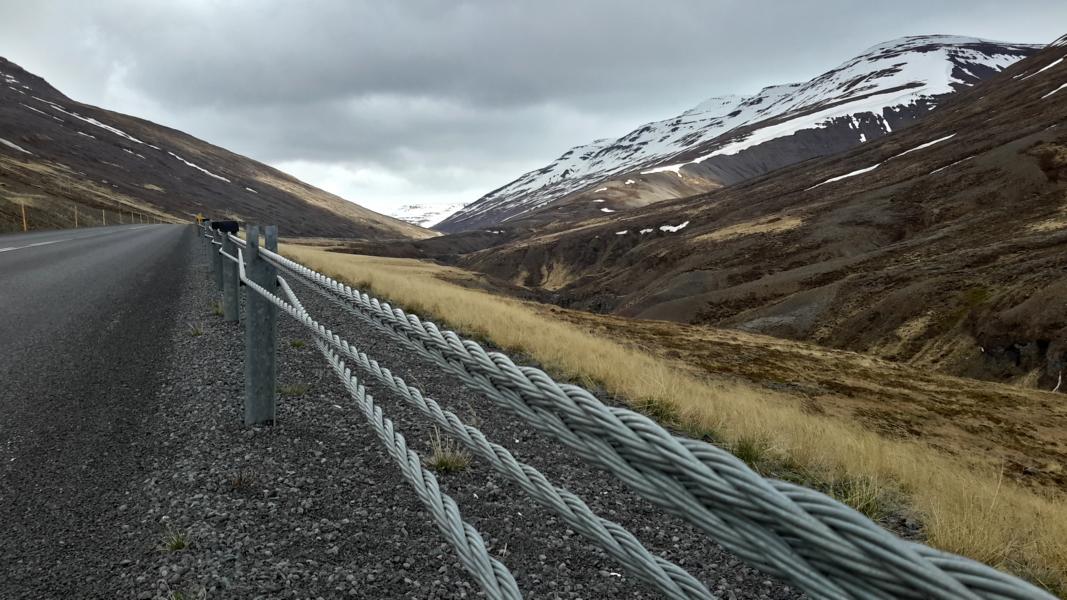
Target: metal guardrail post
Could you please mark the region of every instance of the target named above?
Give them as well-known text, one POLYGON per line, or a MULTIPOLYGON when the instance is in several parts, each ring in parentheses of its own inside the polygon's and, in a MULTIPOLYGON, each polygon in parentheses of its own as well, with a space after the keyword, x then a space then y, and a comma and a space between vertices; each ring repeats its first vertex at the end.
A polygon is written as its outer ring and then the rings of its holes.
MULTIPOLYGON (((275 417, 276 339, 276 326, 278 310, 270 301, 246 286, 245 357, 245 386, 244 425, 273 424, 275 417)), ((246 278, 265 288, 274 289, 277 285, 277 269, 259 255, 260 235, 260 226, 250 225, 247 229, 246 247, 244 251, 246 278)), ((269 250, 277 252, 277 226, 264 227, 264 246, 269 250)))
POLYGON ((217 291, 223 292, 223 257, 218 253, 220 247, 218 243, 219 233, 216 229, 211 231, 212 238, 210 241, 210 249, 212 256, 212 268, 215 280, 217 291))
MULTIPOLYGON (((222 266, 223 290, 223 304, 224 322, 238 322, 240 309, 238 291, 240 285, 238 265, 231 260, 220 255, 219 259, 222 266)), ((225 232, 220 232, 222 239, 222 250, 233 257, 237 255, 236 246, 225 232)))
POLYGON ((204 245, 206 255, 205 256, 208 266, 206 270, 206 274, 209 281, 214 280, 214 268, 215 264, 212 256, 213 250, 212 240, 207 236, 210 231, 206 226, 198 226, 198 231, 201 241, 204 245))

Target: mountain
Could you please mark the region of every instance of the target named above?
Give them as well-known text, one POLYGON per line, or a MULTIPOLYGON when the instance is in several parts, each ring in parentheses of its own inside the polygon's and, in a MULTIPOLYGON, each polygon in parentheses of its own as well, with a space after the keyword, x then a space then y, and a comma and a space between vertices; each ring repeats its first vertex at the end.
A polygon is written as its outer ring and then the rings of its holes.
POLYGON ((430 227, 463 207, 463 203, 434 204, 430 203, 424 204, 414 203, 400 206, 390 211, 390 216, 406 222, 426 228, 430 227))
POLYGON ((432 232, 369 210, 307 184, 273 168, 175 130, 142 119, 75 102, 37 76, 0 57, 0 228, 12 229, 21 226, 21 204, 27 207, 31 228, 71 227, 77 205, 82 225, 116 221, 120 214, 141 213, 166 221, 181 222, 196 213, 245 221, 278 224, 282 235, 376 239, 417 239, 432 236, 432 232))
POLYGON ((1067 283, 1062 266, 1067 247, 1067 36, 969 90, 961 91, 918 123, 836 155, 813 159, 711 192, 582 220, 521 218, 500 229, 473 231, 380 248, 398 256, 428 257, 484 273, 498 290, 564 307, 623 316, 738 329, 873 355, 940 372, 1051 389, 1067 365, 1067 283))
POLYGON ((836 68, 806 82, 768 87, 751 96, 727 96, 712 98, 673 118, 647 124, 615 140, 600 140, 571 149, 546 167, 526 174, 470 204, 435 226, 440 231, 451 232, 503 224, 565 199, 584 202, 588 213, 615 211, 702 192, 742 181, 803 160, 838 153, 911 124, 955 93, 968 88, 1039 50, 1041 46, 1003 43, 957 36, 920 36, 903 38, 875 46, 836 68))

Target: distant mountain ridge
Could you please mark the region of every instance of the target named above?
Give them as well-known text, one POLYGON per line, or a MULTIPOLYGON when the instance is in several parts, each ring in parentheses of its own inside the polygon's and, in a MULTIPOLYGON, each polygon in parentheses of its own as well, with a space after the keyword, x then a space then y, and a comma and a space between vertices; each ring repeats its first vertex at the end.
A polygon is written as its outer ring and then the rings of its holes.
POLYGON ((92 216, 137 212, 167 221, 187 220, 192 213, 279 225, 281 235, 381 239, 417 239, 433 236, 432 232, 372 211, 307 184, 273 168, 165 126, 71 100, 41 78, 0 57, 0 224, 9 229, 21 223, 20 212, 23 205, 31 212, 31 227, 39 228, 72 227, 73 205, 81 206, 84 227, 92 216))
POLYGON ((434 227, 440 231, 451 232, 503 224, 581 192, 604 191, 595 210, 613 211, 708 190, 754 177, 793 163, 846 150, 912 123, 957 91, 968 88, 1041 49, 1041 45, 1015 44, 954 36, 914 36, 879 44, 808 82, 770 86, 751 96, 728 95, 709 99, 676 117, 647 124, 615 140, 598 140, 571 149, 551 164, 526 174, 461 209, 434 227), (628 179, 631 187, 605 186, 612 178, 628 179), (618 188, 626 194, 611 194, 618 188))
POLYGON ((389 215, 397 219, 422 227, 430 227, 439 222, 444 218, 463 208, 464 203, 449 203, 445 204, 435 203, 411 203, 399 206, 389 211, 389 215))

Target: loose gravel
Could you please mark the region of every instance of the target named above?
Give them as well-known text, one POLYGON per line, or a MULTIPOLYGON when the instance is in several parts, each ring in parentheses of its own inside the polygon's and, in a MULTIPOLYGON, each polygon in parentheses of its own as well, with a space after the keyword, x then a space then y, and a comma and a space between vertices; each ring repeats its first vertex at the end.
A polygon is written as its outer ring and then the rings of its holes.
MULTIPOLYGON (((204 251, 198 246, 187 249, 192 268, 177 307, 182 325, 171 333, 173 353, 161 385, 154 424, 157 447, 146 460, 143 513, 132 519, 154 532, 152 547, 133 549, 118 576, 119 598, 462 598, 483 596, 351 401, 304 327, 285 315, 279 315, 278 382, 281 390, 275 426, 250 428, 241 425, 243 330, 212 312, 218 296, 208 278, 204 251)), ((550 481, 579 495, 600 515, 626 526, 651 550, 688 569, 716 595, 730 600, 797 598, 801 593, 748 567, 693 528, 635 496, 611 476, 587 466, 566 450, 431 364, 384 337, 295 280, 289 280, 311 314, 384 365, 544 473, 550 481)), ((464 471, 437 474, 443 489, 456 500, 465 519, 480 531, 493 555, 509 566, 526 598, 656 598, 657 594, 494 471, 475 459, 464 471)), ((420 457, 429 457, 433 425, 389 391, 368 380, 365 385, 420 457)))

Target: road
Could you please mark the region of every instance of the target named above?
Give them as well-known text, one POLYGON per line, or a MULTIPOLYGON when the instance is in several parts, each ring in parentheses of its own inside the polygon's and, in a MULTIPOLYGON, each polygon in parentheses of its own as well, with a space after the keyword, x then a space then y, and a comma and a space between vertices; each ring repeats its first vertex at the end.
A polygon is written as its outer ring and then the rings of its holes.
POLYGON ((154 446, 143 432, 153 413, 160 364, 167 359, 167 335, 176 324, 168 317, 188 269, 181 248, 193 241, 193 228, 169 225, 143 225, 6 235, 0 236, 0 524, 0 598, 104 597, 107 577, 133 546, 146 541, 131 539, 129 523, 137 523, 135 491, 141 484, 140 461, 154 446))

